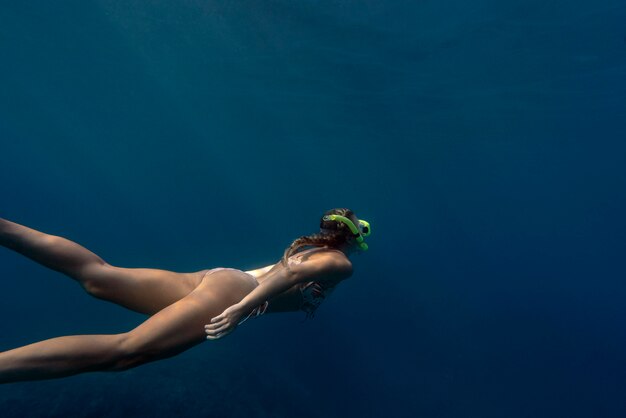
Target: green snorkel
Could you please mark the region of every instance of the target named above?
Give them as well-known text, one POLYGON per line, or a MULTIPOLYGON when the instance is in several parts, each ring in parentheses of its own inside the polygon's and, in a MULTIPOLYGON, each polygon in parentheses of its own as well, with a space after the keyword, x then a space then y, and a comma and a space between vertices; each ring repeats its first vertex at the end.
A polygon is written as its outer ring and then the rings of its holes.
POLYGON ((324 221, 338 221, 343 223, 348 226, 348 227, 354 236, 361 250, 365 251, 368 249, 368 245, 364 241, 363 236, 369 236, 371 232, 370 224, 363 220, 359 220, 359 229, 349 218, 339 215, 325 215, 323 218, 324 221))

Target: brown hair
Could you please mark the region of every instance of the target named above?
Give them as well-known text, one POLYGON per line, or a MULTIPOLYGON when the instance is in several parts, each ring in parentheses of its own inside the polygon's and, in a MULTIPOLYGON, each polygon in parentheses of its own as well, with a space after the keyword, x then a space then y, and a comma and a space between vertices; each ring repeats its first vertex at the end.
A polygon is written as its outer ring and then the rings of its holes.
POLYGON ((306 236, 302 236, 293 241, 291 245, 285 250, 281 263, 285 266, 288 266, 287 261, 290 256, 296 253, 300 249, 307 246, 321 247, 325 246, 334 247, 339 247, 348 241, 353 235, 348 227, 344 223, 337 221, 324 221, 323 216, 334 214, 344 216, 348 218, 358 225, 358 219, 350 209, 344 208, 335 208, 325 212, 320 221, 320 233, 313 234, 306 236))

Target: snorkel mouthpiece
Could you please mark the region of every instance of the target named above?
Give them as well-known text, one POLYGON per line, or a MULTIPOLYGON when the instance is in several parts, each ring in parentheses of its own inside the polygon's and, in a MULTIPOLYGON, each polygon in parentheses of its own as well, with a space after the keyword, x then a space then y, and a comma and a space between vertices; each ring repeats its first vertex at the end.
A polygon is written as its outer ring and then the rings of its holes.
POLYGON ((363 236, 369 236, 371 233, 371 228, 369 223, 363 220, 359 220, 359 229, 349 218, 339 215, 325 215, 323 218, 324 221, 338 221, 344 224, 349 228, 358 244, 360 249, 364 251, 368 251, 368 245, 364 241, 363 236))

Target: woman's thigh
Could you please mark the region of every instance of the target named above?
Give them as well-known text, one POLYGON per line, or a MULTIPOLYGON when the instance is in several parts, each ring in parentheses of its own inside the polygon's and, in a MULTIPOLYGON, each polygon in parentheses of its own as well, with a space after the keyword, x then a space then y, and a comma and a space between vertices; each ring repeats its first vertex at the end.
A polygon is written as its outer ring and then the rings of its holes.
POLYGON ((237 303, 257 286, 256 281, 248 275, 238 270, 230 269, 221 269, 217 271, 209 271, 194 290, 181 300, 166 307, 148 319, 136 328, 125 335, 122 344, 122 351, 126 353, 127 363, 125 368, 132 367, 143 363, 173 356, 185 350, 206 340, 204 325, 227 308, 237 303))
POLYGON ((191 273, 181 273, 164 270, 147 268, 123 268, 106 264, 87 267, 90 271, 83 271, 83 285, 89 294, 97 298, 115 303, 134 311, 151 315, 182 299, 192 292, 202 281, 204 276, 209 269, 191 273))

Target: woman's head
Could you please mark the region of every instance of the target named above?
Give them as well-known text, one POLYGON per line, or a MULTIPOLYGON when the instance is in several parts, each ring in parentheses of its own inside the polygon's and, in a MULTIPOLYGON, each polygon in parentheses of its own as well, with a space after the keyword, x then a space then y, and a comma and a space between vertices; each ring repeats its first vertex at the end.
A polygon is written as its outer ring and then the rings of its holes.
POLYGON ((339 221, 333 220, 326 220, 328 215, 339 215, 347 218, 351 220, 355 225, 359 225, 358 219, 350 209, 344 208, 337 208, 326 211, 320 220, 320 232, 340 231, 344 233, 343 235, 351 237, 354 235, 350 231, 349 227, 344 223, 339 221))
POLYGON ((286 266, 288 258, 295 253, 301 248, 308 246, 316 246, 321 247, 326 246, 338 249, 344 249, 355 243, 354 235, 346 224, 337 220, 325 220, 326 215, 337 215, 345 217, 351 220, 355 225, 359 225, 359 220, 351 210, 346 208, 335 208, 325 212, 320 219, 320 233, 300 237, 294 241, 285 251, 281 261, 286 266))

